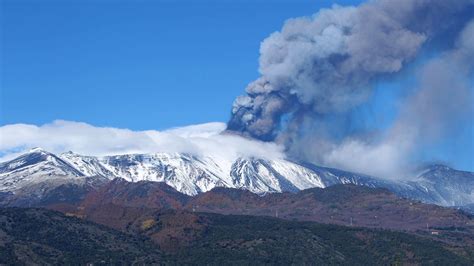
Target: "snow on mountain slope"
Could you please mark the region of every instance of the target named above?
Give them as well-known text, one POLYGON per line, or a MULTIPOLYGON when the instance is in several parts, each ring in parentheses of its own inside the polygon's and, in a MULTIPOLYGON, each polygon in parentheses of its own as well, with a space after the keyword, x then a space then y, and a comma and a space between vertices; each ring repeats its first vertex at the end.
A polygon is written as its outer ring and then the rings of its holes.
POLYGON ((209 157, 197 157, 187 154, 169 153, 171 154, 161 153, 156 154, 132 155, 111 156, 99 158, 100 162, 116 176, 121 177, 129 181, 134 182, 143 180, 152 181, 164 182, 178 190, 189 195, 194 195, 200 192, 209 190, 216 186, 224 186, 229 185, 223 174, 226 172, 209 157))
POLYGON ((193 195, 210 190, 216 187, 224 187, 245 189, 258 194, 287 191, 293 192, 314 187, 324 188, 336 184, 353 184, 374 187, 386 188, 404 197, 445 206, 460 206, 474 203, 474 173, 459 171, 444 166, 434 165, 427 167, 411 181, 391 181, 354 173, 281 159, 239 158, 235 161, 211 156, 198 156, 182 153, 135 154, 97 157, 80 155, 70 152, 58 156, 39 149, 35 149, 9 162, 0 163, 0 192, 14 192, 23 187, 60 178, 69 182, 83 182, 87 176, 90 184, 94 178, 102 183, 104 179, 122 178, 131 182, 146 180, 151 181, 164 182, 182 193, 193 195))
POLYGON ((11 161, 0 164, 0 192, 14 191, 20 188, 44 181, 54 179, 82 179, 85 175, 55 155, 39 148, 35 148, 11 161))
POLYGON ((206 156, 196 156, 188 154, 172 153, 139 154, 97 157, 83 156, 68 152, 59 156, 87 176, 98 175, 111 178, 120 177, 131 182, 136 182, 142 180, 164 182, 181 192, 190 195, 195 195, 201 192, 208 191, 215 187, 227 187, 247 189, 255 193, 279 192, 284 191, 294 191, 314 187, 324 187, 323 183, 315 173, 297 164, 283 160, 268 160, 248 158, 241 158, 234 162, 206 156))
POLYGON ((409 181, 404 184, 406 188, 403 192, 405 197, 412 197, 416 194, 426 202, 446 206, 461 206, 474 203, 474 173, 465 171, 461 171, 453 169, 444 165, 430 165, 421 170, 414 181, 409 181))
POLYGON ((107 176, 112 177, 113 173, 108 169, 100 162, 98 158, 91 156, 84 156, 76 154, 72 152, 67 152, 60 155, 59 157, 63 160, 67 162, 76 169, 86 176, 93 176, 98 175, 102 176, 107 177, 107 176))
POLYGON ((261 159, 249 159, 239 158, 232 166, 230 173, 233 186, 237 188, 243 188, 255 193, 269 192, 296 191, 313 187, 325 187, 318 175, 306 168, 291 162, 283 160, 274 160, 270 161, 261 159))

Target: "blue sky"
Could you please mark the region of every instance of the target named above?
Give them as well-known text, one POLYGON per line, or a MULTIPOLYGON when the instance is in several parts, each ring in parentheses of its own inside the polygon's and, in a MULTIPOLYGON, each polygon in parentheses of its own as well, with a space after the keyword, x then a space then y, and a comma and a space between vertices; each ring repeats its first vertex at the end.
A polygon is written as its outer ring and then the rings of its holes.
MULTIPOLYGON (((0 124, 23 123, 42 124, 58 119, 87 122, 99 126, 124 127, 137 130, 166 128, 212 121, 228 121, 231 104, 236 96, 243 93, 245 86, 258 76, 259 43, 272 32, 278 30, 287 18, 312 14, 320 8, 333 5, 333 1, 223 1, 198 1, 177 1, 174 5, 168 1, 113 1, 55 1, 2 1, 2 93, 0 124)), ((346 4, 354 1, 335 1, 341 4, 346 4)))
MULTIPOLYGON (((284 21, 289 18, 312 14, 323 7, 329 7, 335 3, 343 5, 356 4, 362 1, 299 0, 253 1, 248 0, 222 1, 125 1, 47 1, 3 0, 1 4, 1 72, 0 125, 19 123, 41 125, 58 119, 84 122, 97 126, 105 126, 137 130, 162 129, 214 121, 226 122, 229 118, 231 105, 236 96, 241 95, 248 83, 258 77, 258 59, 260 42, 271 33, 280 29, 284 21)), ((434 158, 452 163, 460 169, 474 170, 474 143, 473 136, 474 126, 470 125, 460 130, 455 140, 448 140, 423 152, 420 156, 428 160, 434 158)), ((369 123, 374 123, 382 127, 388 126, 395 116, 396 96, 386 93, 394 90, 377 90, 375 94, 377 98, 366 111, 369 123)), ((403 81, 397 84, 383 84, 383 86, 403 86, 403 81)))

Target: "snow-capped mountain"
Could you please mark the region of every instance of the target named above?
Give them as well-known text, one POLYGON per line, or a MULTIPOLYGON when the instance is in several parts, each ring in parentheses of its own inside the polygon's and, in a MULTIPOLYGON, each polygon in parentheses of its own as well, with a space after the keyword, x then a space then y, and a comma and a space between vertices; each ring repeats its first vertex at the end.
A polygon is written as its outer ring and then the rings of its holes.
POLYGON ((393 190, 398 191, 398 194, 408 198, 418 198, 426 202, 444 206, 462 206, 472 204, 474 203, 474 172, 460 171, 444 165, 430 165, 421 170, 413 180, 398 184, 393 190))
POLYGON ((8 162, 0 164, 0 192, 14 191, 23 187, 49 180, 56 179, 80 179, 85 176, 82 172, 73 167, 63 160, 55 155, 38 148, 36 148, 31 150, 27 153, 16 158, 8 162))
POLYGON ((291 192, 316 187, 324 188, 336 184, 352 184, 386 188, 404 197, 445 206, 461 206, 474 203, 474 173, 455 170, 442 165, 435 165, 424 168, 412 181, 391 181, 354 173, 281 159, 241 158, 232 161, 221 158, 178 153, 135 154, 97 157, 80 155, 70 152, 56 155, 37 148, 13 160, 0 164, 0 193, 24 191, 27 187, 29 192, 40 187, 43 192, 48 187, 66 183, 83 184, 101 184, 106 180, 121 178, 131 182, 148 181, 164 182, 182 193, 193 195, 219 187, 238 188, 261 194, 287 191, 291 192), (40 186, 37 184, 50 184, 40 186))
POLYGON ((318 175, 306 168, 292 162, 284 160, 268 160, 249 158, 240 158, 235 161, 227 161, 205 156, 197 156, 188 154, 174 153, 139 154, 99 157, 83 156, 69 152, 58 156, 86 175, 99 175, 111 178, 119 177, 131 182, 135 182, 144 180, 151 181, 164 182, 181 192, 189 195, 193 195, 210 190, 215 187, 243 188, 255 193, 266 193, 271 192, 294 191, 314 187, 326 187, 318 175))

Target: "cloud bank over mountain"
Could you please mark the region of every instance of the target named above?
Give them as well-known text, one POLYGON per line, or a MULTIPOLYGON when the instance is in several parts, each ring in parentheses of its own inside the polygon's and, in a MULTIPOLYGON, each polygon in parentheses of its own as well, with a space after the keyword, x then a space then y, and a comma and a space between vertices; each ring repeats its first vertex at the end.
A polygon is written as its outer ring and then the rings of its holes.
POLYGON ((282 147, 274 143, 267 143, 230 134, 220 134, 225 128, 225 124, 216 122, 177 128, 161 131, 152 130, 140 131, 108 127, 97 127, 86 123, 60 120, 39 126, 27 124, 13 124, 0 127, 0 146, 1 162, 10 159, 23 152, 34 147, 40 147, 55 153, 71 151, 81 154, 98 156, 137 153, 152 153, 161 152, 172 153, 177 152, 211 156, 219 158, 227 158, 231 160, 243 156, 253 156, 267 158, 284 158, 282 147))

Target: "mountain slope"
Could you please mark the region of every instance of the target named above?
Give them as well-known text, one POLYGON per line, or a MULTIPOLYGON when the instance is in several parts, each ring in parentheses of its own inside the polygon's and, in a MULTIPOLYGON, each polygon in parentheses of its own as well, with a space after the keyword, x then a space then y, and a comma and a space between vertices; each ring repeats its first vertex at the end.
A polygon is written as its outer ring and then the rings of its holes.
MULTIPOLYGON (((229 226, 218 239, 225 244, 221 247, 207 238, 214 227, 208 225, 209 220, 202 216, 209 217, 210 213, 241 216, 250 221, 256 216, 274 217, 294 222, 315 222, 320 223, 408 232, 428 239, 437 241, 460 254, 474 257, 474 217, 452 208, 448 208, 402 199, 385 189, 373 188, 348 184, 331 186, 325 189, 313 188, 294 193, 271 193, 261 196, 242 189, 218 188, 191 197, 181 194, 166 184, 147 181, 132 183, 120 179, 116 179, 98 190, 90 193, 83 202, 76 205, 54 205, 48 207, 120 230, 146 235, 159 244, 164 250, 177 252, 185 247, 193 247, 188 253, 184 252, 181 257, 194 256, 199 253, 207 259, 211 259, 206 246, 216 250, 223 248, 223 252, 230 252, 227 248, 247 254, 245 249, 249 243, 241 239, 237 232, 230 240, 228 233, 240 225, 241 221, 229 226)), ((245 229, 249 234, 256 233, 258 248, 268 247, 270 252, 272 245, 282 246, 286 249, 293 249, 284 242, 292 236, 285 236, 282 240, 270 236, 270 232, 264 232, 250 226, 245 229), (260 233, 270 237, 269 242, 262 242, 260 233)), ((307 248, 306 254, 321 255, 318 250, 312 250, 302 243, 301 249, 280 253, 295 255, 291 252, 301 252, 307 248)), ((227 254, 228 258, 241 259, 242 257, 227 254)), ((272 260, 275 256, 264 258, 272 260)), ((401 244, 396 242, 389 244, 394 245, 401 244)), ((286 261, 287 257, 280 260, 286 261)))
POLYGON ((106 227, 72 217, 67 217, 60 213, 42 209, 0 208, 0 260, 0 264, 17 265, 72 265, 85 265, 90 263, 99 264, 97 263, 108 264, 155 263, 161 261, 160 252, 153 248, 153 244, 149 241, 134 237, 106 227))
MULTIPOLYGON (((109 225, 124 216, 121 208, 133 208, 159 210, 184 210, 195 212, 203 212, 225 214, 261 216, 270 216, 290 220, 309 221, 345 225, 351 225, 375 228, 389 228, 395 230, 426 231, 427 224, 430 228, 445 228, 454 227, 473 228, 474 220, 469 216, 455 209, 426 204, 397 197, 395 194, 385 189, 373 188, 351 185, 335 185, 324 189, 318 188, 307 189, 296 193, 273 193, 262 196, 257 195, 246 190, 227 188, 217 188, 192 197, 179 193, 171 187, 163 183, 144 181, 133 183, 117 179, 88 194, 83 201, 73 206, 59 205, 53 205, 49 207, 92 220, 92 221, 109 225)), ((128 212, 134 217, 134 213, 128 212)))
POLYGON ((266 217, 261 217, 182 212, 183 211, 149 212, 138 209, 138 215, 136 219, 125 221, 121 232, 96 224, 48 210, 36 209, 0 208, 0 264, 18 264, 71 265, 101 264, 114 265, 118 264, 143 265, 161 264, 172 265, 227 265, 270 264, 274 265, 305 264, 381 265, 402 264, 411 265, 424 263, 439 265, 471 265, 474 258, 473 254, 453 251, 450 246, 443 243, 405 233, 321 224, 306 222, 288 221, 266 217))
POLYGON ((188 195, 196 195, 210 190, 216 187, 238 188, 247 190, 261 195, 274 192, 294 192, 315 187, 323 188, 338 184, 352 184, 389 189, 400 196, 444 206, 462 206, 474 203, 474 173, 455 170, 442 165, 434 165, 426 167, 411 180, 398 181, 386 180, 355 173, 282 159, 242 158, 231 160, 209 156, 174 153, 137 154, 97 157, 80 155, 70 152, 57 156, 42 150, 36 149, 11 161, 0 164, 0 203, 3 198, 11 198, 10 192, 17 195, 22 191, 42 197, 44 191, 69 183, 92 188, 116 178, 121 178, 130 182, 147 181, 164 182, 179 191, 188 195))
POLYGON ((71 152, 63 153, 59 157, 41 150, 40 153, 47 155, 34 160, 23 160, 24 156, 33 156, 37 152, 32 152, 11 161, 0 164, 3 170, 4 182, 0 191, 14 191, 20 189, 27 181, 40 182, 52 177, 84 177, 100 176, 112 179, 119 177, 131 182, 144 181, 150 181, 165 182, 179 191, 192 196, 209 190, 215 187, 227 187, 244 188, 256 193, 262 193, 288 191, 296 191, 312 187, 325 187, 324 183, 320 180, 319 176, 312 171, 295 163, 284 160, 267 160, 252 158, 240 158, 235 161, 228 161, 217 158, 174 153, 139 154, 97 157, 79 155, 71 152), (18 160, 23 162, 29 168, 38 170, 19 172, 14 170, 18 160), (61 163, 48 166, 49 158, 53 158, 61 163), (7 184, 15 182, 17 186, 7 184))
POLYGON ((65 161, 53 154, 38 148, 36 148, 10 161, 0 164, 0 192, 14 191, 23 187, 39 183, 43 181, 50 181, 54 179, 60 179, 81 180, 85 175, 65 161))
POLYGON ((413 181, 406 182, 409 188, 402 190, 400 194, 406 197, 413 197, 419 195, 423 195, 417 197, 424 199, 424 201, 444 206, 462 206, 474 203, 474 173, 470 172, 456 170, 443 165, 430 165, 421 171, 413 181))
MULTIPOLYGON (((197 234, 196 238, 187 248, 181 249, 176 253, 180 264, 191 264, 196 263, 209 265, 234 263, 239 264, 302 265, 413 265, 422 264, 445 265, 468 265, 472 263, 472 255, 459 255, 451 251, 444 244, 404 233, 379 230, 374 230, 292 221, 283 221, 275 218, 208 214, 197 214, 196 224, 204 223, 204 228, 198 230, 206 234, 197 234)), ((152 235, 156 229, 152 227, 144 233, 152 235)), ((160 215, 157 219, 168 221, 172 220, 160 215)))

